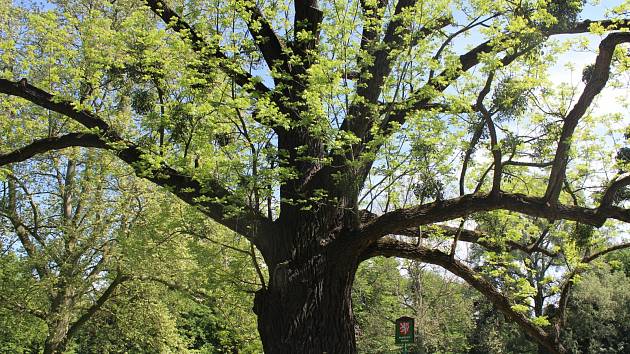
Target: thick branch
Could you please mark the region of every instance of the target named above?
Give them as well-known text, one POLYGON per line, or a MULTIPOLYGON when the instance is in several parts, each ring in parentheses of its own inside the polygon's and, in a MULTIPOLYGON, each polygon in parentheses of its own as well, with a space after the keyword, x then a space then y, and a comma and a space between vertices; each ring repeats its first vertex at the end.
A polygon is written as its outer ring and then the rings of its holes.
POLYGON ((613 218, 624 221, 630 220, 630 211, 624 209, 603 204, 600 208, 592 209, 554 204, 553 206, 548 203, 550 191, 555 191, 556 181, 563 181, 570 138, 579 118, 583 115, 595 95, 600 92, 607 80, 609 67, 614 47, 619 43, 630 41, 630 33, 612 33, 601 44, 595 71, 582 96, 574 108, 567 117, 553 167, 548 190, 544 199, 535 198, 516 194, 507 194, 496 191, 497 197, 496 201, 491 200, 488 196, 470 195, 441 202, 432 203, 414 208, 404 209, 385 214, 363 227, 367 237, 374 239, 390 234, 410 226, 424 225, 465 216, 475 212, 493 210, 501 208, 518 212, 533 216, 544 217, 550 219, 566 219, 578 221, 600 227, 607 218, 613 218))
POLYGON ((283 42, 277 35, 256 4, 254 0, 246 0, 243 5, 247 15, 246 20, 248 28, 264 58, 267 64, 270 69, 281 68, 286 72, 290 71, 287 55, 285 54, 286 48, 283 42))
POLYGON ((306 57, 306 51, 310 49, 314 49, 319 40, 320 25, 323 18, 323 13, 319 8, 316 0, 295 0, 294 3, 295 12, 294 25, 294 32, 295 36, 294 41, 293 48, 304 60, 306 57))
POLYGON ((611 218, 630 223, 630 210, 614 207, 587 208, 583 207, 558 204, 548 204, 542 199, 519 194, 512 194, 500 192, 495 196, 484 194, 475 194, 421 205, 415 207, 400 209, 384 214, 364 224, 361 230, 363 237, 369 240, 374 240, 390 234, 396 234, 401 230, 411 227, 436 223, 467 216, 474 213, 502 209, 537 217, 545 218, 553 220, 562 219, 571 220, 598 227, 602 226, 606 219, 611 218))
POLYGON ((548 32, 549 35, 568 34, 575 34, 586 33, 590 31, 591 25, 597 25, 602 27, 608 31, 612 31, 626 29, 630 27, 630 19, 616 19, 614 20, 587 20, 575 23, 574 25, 568 28, 557 29, 553 29, 548 32))
MULTIPOLYGON (((375 103, 379 96, 383 88, 384 79, 388 76, 392 68, 392 63, 396 58, 390 54, 392 50, 400 47, 403 43, 403 38, 407 31, 402 16, 403 11, 414 6, 417 0, 398 0, 391 22, 388 25, 382 43, 377 43, 378 37, 378 33, 381 27, 380 18, 374 18, 370 26, 364 25, 361 47, 369 56, 373 56, 370 65, 360 62, 361 73, 357 85, 357 94, 365 99, 370 103, 375 103)), ((376 14, 382 14, 383 9, 377 7, 368 9, 376 14)), ((430 33, 429 29, 425 28, 423 32, 426 36, 430 33)), ((376 5, 383 6, 382 0, 376 5)))
POLYGON ((36 140, 30 144, 6 154, 0 154, 0 166, 3 166, 12 163, 22 162, 39 154, 54 150, 58 150, 74 146, 90 147, 97 148, 107 148, 107 145, 98 135, 89 133, 72 133, 61 136, 45 138, 36 140))
MULTIPOLYGON (((505 246, 502 246, 486 241, 487 235, 479 231, 439 224, 432 224, 425 227, 411 227, 400 230, 389 236, 398 235, 416 238, 449 237, 457 237, 459 241, 473 243, 492 251, 517 250, 530 254, 538 252, 551 257, 558 255, 535 243, 531 245, 526 245, 510 240, 506 241, 505 246)), ((362 220, 364 223, 377 217, 377 215, 369 212, 366 210, 362 210, 362 220)))
POLYGON ((630 174, 626 174, 625 176, 615 179, 605 191, 601 199, 601 206, 611 206, 615 201, 616 196, 619 191, 626 186, 630 185, 630 174))
POLYGON ((528 167, 532 167, 543 168, 552 166, 553 162, 552 161, 544 162, 536 163, 538 162, 517 161, 508 160, 503 162, 503 166, 513 166, 528 167))
POLYGON ((595 253, 589 256, 585 256, 582 260, 582 263, 589 263, 600 257, 612 252, 623 249, 630 248, 630 243, 624 243, 612 246, 611 246, 605 249, 595 253))

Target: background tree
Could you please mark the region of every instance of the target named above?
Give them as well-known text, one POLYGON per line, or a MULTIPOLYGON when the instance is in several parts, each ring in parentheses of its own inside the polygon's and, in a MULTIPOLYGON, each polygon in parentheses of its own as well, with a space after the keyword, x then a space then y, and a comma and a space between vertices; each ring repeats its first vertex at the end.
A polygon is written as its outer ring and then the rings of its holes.
POLYGON ((552 353, 567 352, 553 332, 515 307, 511 297, 456 257, 458 241, 484 243, 475 231, 444 224, 482 213, 503 210, 545 219, 574 221, 600 228, 609 220, 630 222, 630 214, 616 194, 630 183, 610 162, 615 150, 574 160, 584 134, 611 136, 612 145, 623 135, 616 130, 588 130, 589 107, 608 82, 613 84, 627 72, 627 3, 611 10, 609 19, 579 19, 583 1, 347 1, 319 4, 315 1, 273 2, 196 1, 175 4, 161 0, 125 1, 56 1, 48 6, 1 4, 2 77, 2 129, 8 133, 0 166, 23 162, 43 152, 75 146, 106 149, 133 168, 137 175, 164 187, 220 224, 249 239, 265 260, 268 279, 255 294, 254 307, 265 352, 273 353, 320 352, 348 353, 356 351, 351 289, 359 262, 378 255, 404 257, 443 267, 471 284, 521 329, 552 353), (573 95, 565 87, 556 88, 545 78, 554 58, 566 48, 550 38, 560 34, 580 34, 591 30, 603 34, 595 61, 584 76, 584 88, 573 95), (564 188, 583 168, 581 160, 611 173, 593 180, 594 186, 575 204, 564 188), (507 178, 529 178, 534 174, 542 181, 543 189, 503 188, 507 178), (453 240, 448 247, 388 236, 402 234, 453 240), (42 123, 52 116, 60 123, 52 130, 42 123), (30 144, 19 144, 26 130, 33 139, 30 144), (397 183, 413 187, 399 194, 397 183))
POLYGON ((30 162, 29 170, 16 169, 7 171, 2 202, 1 214, 9 232, 3 238, 7 262, 16 262, 15 255, 24 255, 23 262, 16 263, 18 273, 5 273, 7 286, 2 293, 4 303, 28 316, 35 316, 45 321, 48 330, 43 352, 50 353, 62 351, 75 333, 112 295, 118 286, 129 278, 120 269, 112 253, 117 238, 127 233, 134 220, 133 198, 138 195, 120 179, 115 179, 107 163, 95 164, 102 154, 97 150, 83 155, 77 152, 69 156, 54 154, 30 162), (119 198, 114 199, 109 184, 118 186, 119 198), (121 205, 130 205, 124 210, 121 205))
POLYGON ((116 159, 97 151, 74 149, 68 155, 56 153, 44 155, 21 168, 8 171, 5 177, 2 202, 2 261, 0 296, 4 315, 0 330, 5 334, 0 343, 3 351, 26 352, 42 350, 46 353, 63 352, 65 348, 86 352, 115 352, 128 350, 136 352, 183 351, 194 348, 209 350, 241 350, 255 352, 259 347, 257 338, 249 336, 256 321, 242 302, 259 282, 251 265, 252 255, 249 249, 241 250, 243 241, 228 235, 215 237, 217 244, 202 240, 216 228, 205 224, 203 235, 197 236, 185 225, 192 221, 203 223, 195 212, 162 193, 152 194, 146 184, 125 172, 116 159), (240 251, 239 255, 225 254, 226 246, 229 252, 240 251), (194 333, 203 327, 203 336, 194 333))
POLYGON ((404 315, 415 317, 417 343, 407 346, 411 351, 421 353, 454 352, 465 353, 468 348, 468 336, 472 334, 473 324, 473 299, 468 296, 475 291, 459 280, 446 274, 441 274, 426 266, 412 261, 407 261, 401 266, 398 261, 392 258, 375 258, 360 264, 353 290, 353 308, 357 321, 357 350, 362 353, 394 353, 400 351, 400 346, 394 343, 393 331, 396 319, 404 315))
POLYGON ((620 271, 611 271, 607 269, 601 269, 597 271, 587 274, 576 286, 569 300, 567 311, 567 325, 563 335, 563 342, 575 353, 624 353, 630 351, 630 344, 628 340, 630 309, 628 305, 628 289, 630 282, 626 274, 620 271))

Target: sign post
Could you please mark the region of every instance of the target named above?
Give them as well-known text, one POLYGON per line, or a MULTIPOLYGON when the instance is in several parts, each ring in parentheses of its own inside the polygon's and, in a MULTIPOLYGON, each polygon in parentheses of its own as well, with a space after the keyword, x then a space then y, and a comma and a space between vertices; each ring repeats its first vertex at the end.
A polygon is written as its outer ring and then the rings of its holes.
POLYGON ((414 318, 404 316, 399 318, 395 322, 395 344, 403 344, 403 349, 402 353, 407 354, 407 343, 414 343, 414 318))

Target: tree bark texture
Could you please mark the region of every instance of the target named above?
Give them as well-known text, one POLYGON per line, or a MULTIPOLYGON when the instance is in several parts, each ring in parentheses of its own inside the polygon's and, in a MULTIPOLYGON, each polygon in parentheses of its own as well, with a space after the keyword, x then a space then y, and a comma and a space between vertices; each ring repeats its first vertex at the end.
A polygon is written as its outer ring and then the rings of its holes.
POLYGON ((258 326, 265 353, 355 353, 355 325, 351 303, 351 291, 357 265, 357 257, 346 253, 341 253, 334 247, 326 247, 301 262, 287 261, 277 264, 272 271, 269 287, 258 291, 255 299, 254 310, 258 317, 258 326))

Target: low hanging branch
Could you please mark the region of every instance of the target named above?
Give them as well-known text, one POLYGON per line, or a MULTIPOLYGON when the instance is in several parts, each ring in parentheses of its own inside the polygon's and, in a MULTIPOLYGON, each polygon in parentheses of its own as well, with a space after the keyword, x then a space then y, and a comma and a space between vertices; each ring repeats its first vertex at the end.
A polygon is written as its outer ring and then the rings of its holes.
POLYGON ((554 340, 554 337, 538 326, 534 324, 523 314, 514 310, 512 302, 489 282, 476 272, 444 252, 410 244, 390 238, 383 238, 366 250, 362 258, 365 259, 376 256, 397 257, 411 259, 426 263, 438 265, 464 280, 481 293, 490 301, 505 315, 510 319, 518 324, 527 334, 535 338, 537 342, 541 343, 546 349, 555 354, 562 354, 567 352, 565 348, 559 343, 554 340))
POLYGON ((473 213, 504 209, 532 216, 550 219, 563 219, 577 221, 599 227, 609 218, 630 222, 630 210, 614 207, 590 208, 561 204, 549 205, 541 198, 527 196, 520 194, 513 194, 501 192, 496 197, 488 194, 471 194, 456 198, 424 204, 419 206, 395 210, 384 214, 362 225, 361 232, 364 238, 374 240, 410 227, 433 224, 467 216, 473 213))

